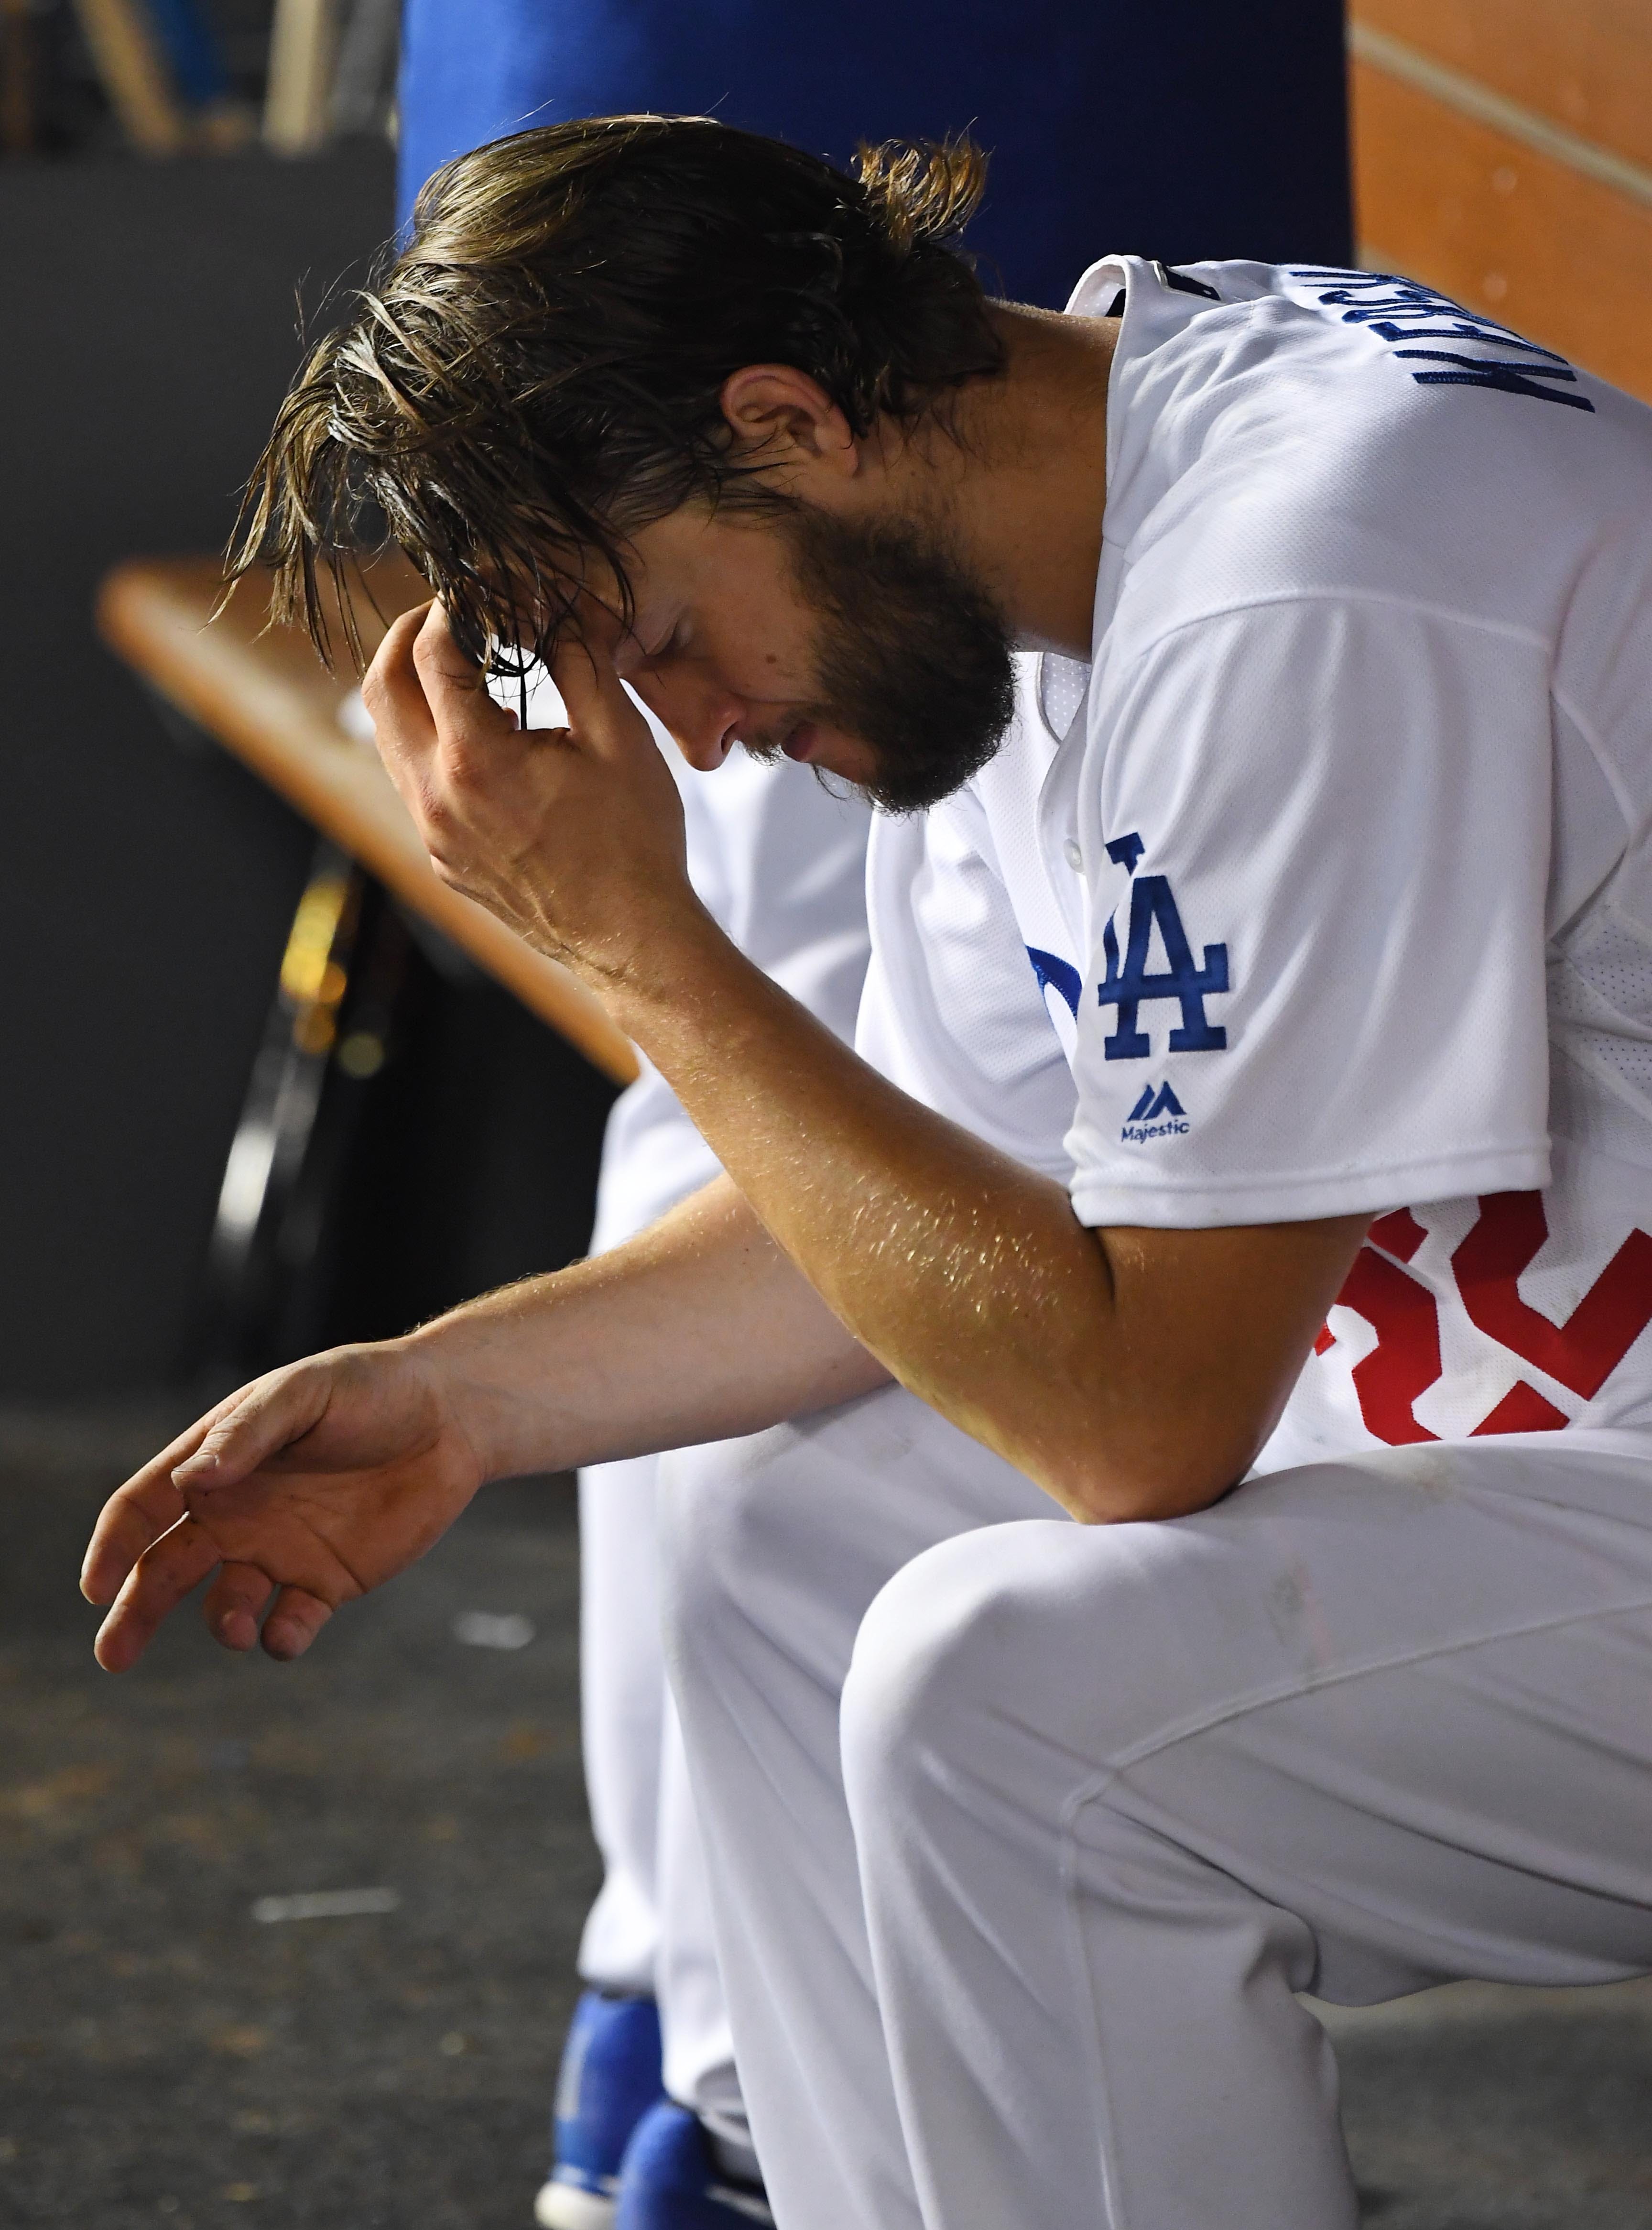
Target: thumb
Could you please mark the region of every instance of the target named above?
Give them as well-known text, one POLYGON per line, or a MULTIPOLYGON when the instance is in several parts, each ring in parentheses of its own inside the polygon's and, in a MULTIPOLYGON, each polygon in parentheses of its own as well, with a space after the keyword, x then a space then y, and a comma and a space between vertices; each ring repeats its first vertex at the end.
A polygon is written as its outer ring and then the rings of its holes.
POLYGON ((305 1363, 256 1382, 215 1420, 194 1453, 174 1468, 171 1478, 181 1487, 208 1490, 237 1484, 319 1422, 326 1410, 331 1390, 331 1376, 325 1368, 305 1363))

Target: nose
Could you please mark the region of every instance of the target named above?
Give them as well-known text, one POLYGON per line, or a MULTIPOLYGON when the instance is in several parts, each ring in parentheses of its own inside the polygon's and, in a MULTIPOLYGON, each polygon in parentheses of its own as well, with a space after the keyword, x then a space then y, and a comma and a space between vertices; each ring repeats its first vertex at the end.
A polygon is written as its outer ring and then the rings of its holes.
POLYGON ((685 677, 668 679, 655 674, 634 684, 646 706, 672 734, 688 763, 698 771, 711 772, 721 767, 734 747, 738 725, 747 708, 739 697, 685 677))

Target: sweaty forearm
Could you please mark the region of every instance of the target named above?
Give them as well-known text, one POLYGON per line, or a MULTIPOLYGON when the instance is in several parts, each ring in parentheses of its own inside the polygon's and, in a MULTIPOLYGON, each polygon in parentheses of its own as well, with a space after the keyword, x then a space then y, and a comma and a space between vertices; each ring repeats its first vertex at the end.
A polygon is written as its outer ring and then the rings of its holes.
POLYGON ((472 1302, 412 1334, 406 1344, 434 1376, 490 1477, 555 1470, 738 1435, 842 1401, 885 1382, 889 1373, 850 1337, 726 1178, 707 1187, 623 1247, 560 1273, 524 1281, 472 1302))
POLYGON ((835 1313, 903 1384, 1069 1503, 1074 1450, 1094 1469, 1097 1411, 1128 1390, 1107 1367, 1115 1305, 1107 1259, 1095 1236, 1077 1224, 1064 1189, 917 1104, 856 1058, 712 932, 661 957, 657 982, 636 972, 603 994, 662 1071, 765 1225, 835 1313))

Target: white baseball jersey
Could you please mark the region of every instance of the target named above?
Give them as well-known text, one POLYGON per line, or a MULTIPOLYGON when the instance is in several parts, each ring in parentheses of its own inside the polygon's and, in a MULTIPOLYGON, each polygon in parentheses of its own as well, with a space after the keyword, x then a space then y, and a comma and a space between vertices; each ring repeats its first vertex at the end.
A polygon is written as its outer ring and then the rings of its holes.
POLYGON ((1110 377, 1107 500, 1090 664, 1022 659, 1017 721, 995 761, 926 822, 877 823, 868 886, 875 950, 859 1042, 907 1088, 1036 1165, 1060 1174, 1051 1110, 1064 1105, 1072 1200, 1085 1223, 1204 1228, 1369 1212, 1373 1227, 1293 1399, 1287 1422, 1301 1452, 1566 1427, 1652 1425, 1652 411, 1414 282, 1361 272, 1227 262, 1174 271, 1122 256, 1086 273, 1070 310, 1123 317, 1110 377))

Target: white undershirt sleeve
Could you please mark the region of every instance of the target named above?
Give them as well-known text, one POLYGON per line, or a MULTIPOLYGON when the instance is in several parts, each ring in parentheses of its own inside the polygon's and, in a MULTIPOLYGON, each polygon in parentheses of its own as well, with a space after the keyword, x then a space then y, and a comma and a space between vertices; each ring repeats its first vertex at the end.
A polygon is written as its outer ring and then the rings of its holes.
POLYGON ((1030 1167, 1065 1184, 1072 1173, 1063 1143, 1075 1106, 1071 1074, 1035 981, 998 867, 979 799, 966 789, 922 816, 897 819, 875 815, 868 852, 867 899, 873 952, 862 1000, 855 1045, 864 1059, 912 1096, 1030 1167))

